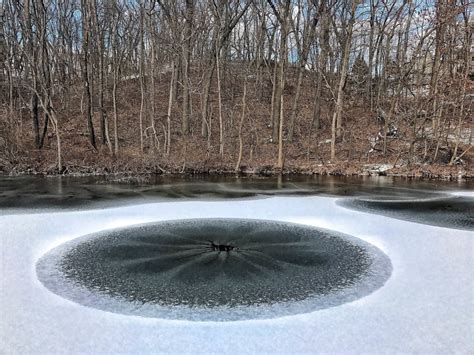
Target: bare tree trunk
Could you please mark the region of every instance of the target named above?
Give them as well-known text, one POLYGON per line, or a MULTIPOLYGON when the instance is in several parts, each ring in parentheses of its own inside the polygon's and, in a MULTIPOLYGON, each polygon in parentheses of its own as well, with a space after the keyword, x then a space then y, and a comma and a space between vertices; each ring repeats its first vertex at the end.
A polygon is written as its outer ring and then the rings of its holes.
MULTIPOLYGON (((150 60, 151 65, 150 66, 150 87, 151 85, 150 96, 151 111, 150 120, 150 127, 152 127, 153 131, 155 130, 154 125, 155 125, 156 109, 156 102, 155 104, 156 96, 155 73, 156 64, 155 41, 155 37, 152 31, 152 20, 150 15, 149 22, 150 44, 151 59, 150 60)), ((153 152, 155 148, 155 140, 154 135, 150 135, 150 150, 153 152)))
POLYGON ((275 113, 275 101, 277 86, 277 79, 278 67, 275 62, 275 64, 273 67, 272 84, 273 84, 272 88, 271 107, 270 120, 270 124, 272 128, 272 135, 271 140, 274 144, 275 141, 275 137, 274 139, 275 134, 276 120, 277 113, 275 113))
MULTIPOLYGON (((38 102, 38 98, 36 93, 32 93, 31 104, 31 108, 33 124, 33 128, 35 140, 35 146, 39 149, 40 149, 42 145, 40 141, 39 128, 39 123, 38 102)), ((39 90, 36 86, 35 91, 39 90)))
POLYGON ((457 126, 456 141, 453 153, 449 163, 451 165, 458 159, 457 154, 459 147, 461 139, 462 131, 462 125, 464 118, 464 110, 466 89, 467 85, 467 81, 470 69, 471 63, 470 58, 471 54, 470 45, 470 40, 472 36, 470 29, 470 24, 468 11, 467 7, 463 13, 464 17, 464 44, 463 48, 464 54, 464 64, 463 62, 464 70, 463 75, 461 83, 462 87, 461 92, 461 100, 459 109, 457 126))
POLYGON ((141 98, 140 102, 139 123, 140 147, 140 151, 142 155, 144 151, 143 132, 143 120, 145 104, 145 94, 146 90, 145 77, 145 53, 144 38, 145 34, 144 27, 144 4, 140 4, 140 62, 139 66, 140 88, 141 98))
POLYGON ((367 97, 370 103, 370 110, 373 110, 373 84, 372 77, 373 71, 374 49, 375 22, 376 11, 379 1, 377 0, 370 0, 370 27, 369 42, 368 65, 367 89, 367 97))
POLYGON ((55 132, 56 138, 57 152, 57 156, 58 162, 57 160, 58 168, 58 172, 61 173, 63 172, 62 155, 62 151, 60 134, 59 132, 58 121, 55 113, 54 110, 51 110, 51 119, 55 132))
POLYGON ((109 141, 107 141, 106 124, 106 111, 104 105, 104 52, 103 35, 100 29, 97 16, 97 4, 96 0, 92 0, 92 10, 91 14, 93 25, 95 29, 95 34, 97 42, 97 46, 98 68, 99 81, 98 86, 99 93, 98 94, 99 118, 100 122, 100 138, 103 145, 107 144, 109 148, 110 153, 112 153, 111 145, 109 141))
POLYGON ((224 153, 224 131, 222 113, 222 106, 221 91, 220 70, 219 66, 220 64, 219 59, 219 55, 220 51, 216 51, 216 63, 217 77, 218 95, 218 99, 219 121, 219 152, 222 157, 223 157, 224 153))
POLYGON ((242 162, 243 148, 243 142, 242 133, 243 123, 245 119, 246 107, 246 102, 247 84, 247 80, 245 79, 243 91, 242 102, 242 110, 240 122, 239 127, 239 150, 238 159, 235 167, 235 171, 237 172, 240 170, 241 160, 242 162))
MULTIPOLYGON (((26 0, 23 7, 24 13, 24 20, 26 25, 25 32, 27 41, 28 51, 30 59, 29 67, 32 73, 31 74, 32 76, 36 76, 37 66, 37 57, 33 39, 33 30, 31 18, 30 0, 26 0)), ((35 87, 31 95, 31 106, 30 108, 32 116, 33 128, 35 143, 36 148, 40 149, 41 147, 39 128, 39 124, 38 101, 37 93, 39 90, 35 79, 34 83, 35 87)))
POLYGON ((49 115, 47 111, 43 109, 44 115, 44 123, 42 133, 40 139, 39 149, 43 148, 44 144, 48 129, 49 123, 49 115))
POLYGON ((280 97, 280 110, 279 121, 279 125, 278 154, 278 166, 277 164, 278 169, 283 170, 284 163, 283 150, 283 120, 284 118, 283 113, 283 109, 284 99, 282 94, 280 97))
POLYGON ((321 12, 321 23, 319 36, 320 48, 320 52, 317 59, 317 77, 315 98, 314 105, 312 125, 315 129, 321 129, 321 110, 322 92, 323 76, 325 76, 329 50, 329 41, 330 37, 329 28, 330 22, 328 9, 326 4, 326 0, 322 0, 320 12, 321 12))
POLYGON ((113 120, 114 124, 114 155, 118 157, 119 151, 118 121, 117 93, 117 89, 119 77, 120 67, 119 48, 117 28, 119 19, 118 18, 118 9, 114 9, 113 17, 112 32, 111 34, 112 38, 112 48, 113 58, 112 62, 113 68, 112 67, 113 75, 112 92, 113 110, 114 116, 113 120))
POLYGON ((213 12, 214 12, 215 21, 214 30, 211 41, 211 54, 207 65, 209 69, 206 72, 204 76, 203 93, 201 104, 202 113, 201 134, 204 137, 211 135, 210 129, 211 125, 211 118, 208 114, 209 100, 209 96, 214 70, 222 49, 225 45, 233 29, 249 7, 251 2, 247 2, 241 10, 236 12, 235 16, 233 18, 229 18, 229 12, 226 1, 222 1, 217 4, 213 3, 216 8, 213 12), (221 12, 224 12, 224 16, 222 16, 221 12))
MULTIPOLYGON (((299 101, 304 72, 306 68, 307 61, 309 53, 310 46, 313 40, 316 26, 318 22, 318 18, 316 14, 311 21, 310 21, 309 17, 311 14, 308 9, 308 19, 306 20, 305 29, 302 40, 302 45, 299 45, 300 39, 296 38, 300 60, 298 72, 298 77, 296 91, 291 112, 290 119, 288 127, 288 141, 293 143, 294 130, 295 122, 298 111, 299 101), (309 20, 312 24, 308 24, 309 20), (309 30, 306 29, 309 27, 309 30)), ((296 28, 293 32, 297 33, 296 28)))
POLYGON ((288 140, 289 142, 293 142, 294 132, 294 127, 297 114, 301 89, 302 84, 304 67, 300 67, 298 75, 297 86, 292 108, 289 125, 288 128, 288 140))
POLYGON ((92 99, 90 85, 91 80, 90 79, 89 56, 90 27, 89 5, 86 0, 81 0, 81 8, 82 30, 82 44, 83 58, 82 73, 83 79, 84 91, 86 98, 86 103, 85 118, 87 123, 89 134, 89 141, 92 147, 96 149, 95 135, 93 123, 92 118, 93 114, 92 105, 92 99))
POLYGON ((117 98, 117 79, 118 73, 115 73, 116 69, 114 69, 113 77, 113 81, 112 96, 113 101, 114 123, 114 154, 117 156, 119 152, 119 148, 118 127, 118 119, 117 98))
POLYGON ((333 114, 331 125, 331 137, 330 156, 331 162, 334 162, 336 158, 335 144, 336 140, 336 130, 337 112, 336 114, 337 109, 338 108, 336 108, 333 114))
POLYGON ((60 174, 63 170, 61 148, 61 140, 59 132, 59 126, 55 111, 53 107, 52 101, 50 53, 47 44, 47 9, 43 1, 44 0, 40 0, 36 9, 37 24, 37 28, 42 44, 40 55, 37 62, 37 67, 34 72, 33 81, 33 88, 45 115, 45 133, 47 129, 47 123, 50 119, 51 121, 55 132, 57 148, 58 170, 60 174), (38 92, 36 88, 40 88, 38 92))
POLYGON ((277 10, 272 0, 267 0, 280 24, 280 29, 281 33, 280 38, 280 45, 278 67, 278 80, 274 82, 274 87, 275 93, 273 103, 273 127, 272 140, 273 142, 277 141, 279 132, 279 122, 280 120, 279 115, 281 110, 280 105, 285 83, 285 66, 287 59, 287 50, 288 28, 288 19, 290 11, 291 1, 289 0, 285 0, 282 11, 277 10))
POLYGON ((344 44, 344 54, 342 60, 340 78, 338 86, 337 97, 333 117, 332 128, 331 151, 331 160, 335 160, 335 140, 336 136, 341 136, 342 132, 342 111, 344 95, 344 88, 348 71, 349 57, 352 39, 352 34, 353 26, 355 19, 355 12, 357 5, 357 0, 352 0, 351 8, 350 17, 347 29, 347 32, 344 44), (334 129, 336 129, 336 134, 334 134, 334 129))
POLYGON ((211 134, 210 129, 211 129, 210 120, 211 119, 208 113, 209 109, 209 100, 210 92, 212 81, 213 74, 216 64, 214 55, 209 62, 208 67, 209 67, 208 71, 205 75, 203 86, 203 93, 201 107, 202 112, 201 114, 202 118, 201 125, 201 137, 207 137, 211 134))
POLYGON ((186 22, 184 36, 185 36, 184 41, 182 52, 182 60, 183 88, 182 111, 182 133, 186 135, 189 134, 189 127, 190 105, 190 88, 189 75, 191 56, 191 46, 193 21, 194 5, 194 0, 186 0, 186 22))
POLYGON ((172 72, 170 82, 169 93, 169 97, 167 115, 167 137, 166 154, 168 155, 170 154, 171 136, 171 116, 174 92, 173 91, 176 72, 176 70, 173 61, 172 66, 172 72))

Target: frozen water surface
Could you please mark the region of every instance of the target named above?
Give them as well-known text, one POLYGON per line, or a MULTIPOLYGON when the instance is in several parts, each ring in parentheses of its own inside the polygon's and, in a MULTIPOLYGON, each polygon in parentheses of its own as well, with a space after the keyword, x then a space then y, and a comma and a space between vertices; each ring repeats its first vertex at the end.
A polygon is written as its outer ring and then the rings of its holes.
POLYGON ((474 214, 472 210, 473 206, 474 198, 461 196, 457 195, 453 196, 448 196, 414 199, 406 196, 395 199, 391 196, 379 196, 376 198, 360 198, 344 199, 339 202, 342 206, 362 211, 370 212, 410 221, 458 229, 474 230, 474 214))
MULTIPOLYGON (((264 199, 199 201, 171 201, 110 208, 53 212, 37 209, 34 214, 16 214, 11 211, 0 216, 2 254, 0 268, 1 308, 0 349, 1 353, 80 352, 84 353, 151 352, 227 352, 234 353, 257 352, 273 353, 316 352, 456 352, 473 353, 474 286, 472 272, 474 268, 474 232, 469 229, 454 229, 411 222, 345 208, 336 203, 337 197, 307 196, 268 196, 264 199), (51 292, 37 277, 36 266, 39 260, 57 247, 64 246, 82 236, 106 230, 153 222, 200 218, 235 218, 287 222, 316 227, 350 235, 381 250, 391 260, 392 272, 384 285, 366 296, 332 307, 311 311, 302 300, 300 313, 275 318, 269 305, 267 317, 226 322, 175 320, 121 314, 89 307, 51 292)), ((265 305, 260 305, 258 311, 265 312, 265 305)))
POLYGON ((365 296, 383 285, 391 271, 390 261, 380 250, 356 238, 327 230, 295 224, 251 219, 205 219, 198 219, 161 222, 111 230, 79 238, 55 248, 40 259, 37 269, 40 280, 52 291, 69 299, 88 306, 126 314, 175 319, 206 320, 228 320, 270 318, 334 306, 365 296))
POLYGON ((244 178, 216 177, 173 178, 158 176, 146 183, 139 182, 132 184, 115 183, 100 177, 48 177, 23 176, 19 177, 0 177, 0 213, 5 214, 34 212, 40 210, 55 211, 67 209, 99 208, 150 202, 185 200, 207 200, 264 198, 274 196, 306 196, 310 195, 333 196, 387 196, 396 197, 410 195, 410 197, 439 197, 435 190, 446 190, 446 193, 455 191, 456 187, 465 189, 473 186, 473 183, 465 182, 447 184, 442 182, 414 182, 410 180, 397 180, 392 178, 382 177, 376 179, 368 178, 303 177, 305 176, 269 178, 251 177, 244 178))

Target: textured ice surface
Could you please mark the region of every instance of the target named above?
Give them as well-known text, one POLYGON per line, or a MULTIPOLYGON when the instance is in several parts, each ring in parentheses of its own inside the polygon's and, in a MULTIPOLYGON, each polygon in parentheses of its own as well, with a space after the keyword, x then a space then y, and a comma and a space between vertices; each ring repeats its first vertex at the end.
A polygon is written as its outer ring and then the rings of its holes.
POLYGON ((123 184, 106 180, 102 177, 50 177, 28 176, 14 177, 0 176, 0 214, 23 213, 43 209, 54 211, 65 209, 76 209, 104 207, 113 207, 135 203, 184 200, 206 200, 263 198, 271 196, 307 196, 311 195, 334 196, 363 196, 386 195, 393 197, 407 194, 411 196, 432 197, 437 190, 444 189, 448 191, 456 187, 466 189, 473 186, 473 182, 461 182, 457 185, 438 182, 428 182, 396 179, 388 177, 364 178, 309 176, 294 176, 265 178, 257 177, 236 178, 232 177, 202 177, 182 178, 159 176, 145 184, 123 184))
POLYGON ((0 276, 0 353, 117 353, 158 352, 181 353, 185 352, 274 353, 316 352, 377 353, 383 352, 474 353, 472 321, 474 317, 473 284, 473 232, 424 225, 346 209, 336 204, 334 198, 312 197, 273 197, 265 200, 160 203, 90 211, 0 216, 0 241, 1 245, 0 276), (37 278, 35 268, 38 259, 53 248, 81 236, 107 229, 162 220, 204 218, 253 218, 300 223, 329 229, 352 235, 376 246, 387 254, 393 266, 392 274, 383 287, 363 298, 331 308, 281 318, 227 322, 201 322, 179 321, 124 315, 102 311, 72 302, 49 291, 37 278))
POLYGON ((336 305, 362 297, 382 286, 391 273, 390 260, 378 249, 356 238, 327 230, 295 224, 251 219, 194 219, 153 223, 105 231, 80 238, 55 248, 40 259, 37 269, 40 280, 55 293, 85 305, 114 312, 153 317, 199 320, 228 320, 266 318, 311 311, 336 305))
POLYGON ((451 228, 459 229, 474 230, 474 198, 460 195, 456 196, 443 196, 439 196, 428 198, 417 198, 409 195, 396 197, 392 196, 381 196, 374 198, 357 198, 340 200, 338 203, 343 206, 357 210, 380 214, 390 217, 421 223, 451 228))

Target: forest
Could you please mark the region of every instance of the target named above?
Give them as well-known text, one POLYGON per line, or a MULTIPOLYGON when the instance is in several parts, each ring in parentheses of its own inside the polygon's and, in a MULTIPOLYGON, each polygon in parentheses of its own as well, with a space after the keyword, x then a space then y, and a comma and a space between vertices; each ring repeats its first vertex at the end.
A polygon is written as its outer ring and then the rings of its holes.
POLYGON ((472 177, 472 146, 474 83, 474 61, 472 4, 467 0, 127 0, 4 0, 0 6, 1 103, 0 120, 0 172, 15 174, 32 173, 63 174, 158 173, 295 173, 343 175, 378 174, 453 178, 472 177))

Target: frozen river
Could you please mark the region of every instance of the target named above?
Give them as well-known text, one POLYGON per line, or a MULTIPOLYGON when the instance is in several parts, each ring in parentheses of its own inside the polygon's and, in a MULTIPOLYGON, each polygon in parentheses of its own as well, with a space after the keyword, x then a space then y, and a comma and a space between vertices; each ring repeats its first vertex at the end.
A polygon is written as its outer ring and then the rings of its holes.
MULTIPOLYGON (((40 183, 28 178, 18 185, 9 178, 0 182, 0 241, 2 254, 0 268, 1 310, 0 353, 42 353, 205 352, 250 353, 340 352, 361 353, 374 352, 473 353, 474 287, 473 201, 471 185, 440 185, 400 183, 382 179, 361 183, 337 180, 319 181, 256 181, 240 183, 226 181, 167 183, 151 186, 96 185, 88 181, 77 184, 52 180, 40 183), (258 304, 252 320, 252 307, 245 309, 245 317, 237 320, 209 316, 205 309, 182 309, 173 316, 173 309, 162 317, 111 307, 104 310, 89 301, 68 297, 38 279, 37 262, 50 252, 85 235, 107 230, 154 222, 205 218, 259 220, 295 223, 350 236, 387 257, 391 268, 384 278, 377 279, 377 285, 357 297, 345 298, 340 302, 330 302, 324 307, 311 299, 292 302, 291 312, 280 312, 286 306, 258 304)), ((376 272, 387 272, 382 268, 376 272)))

